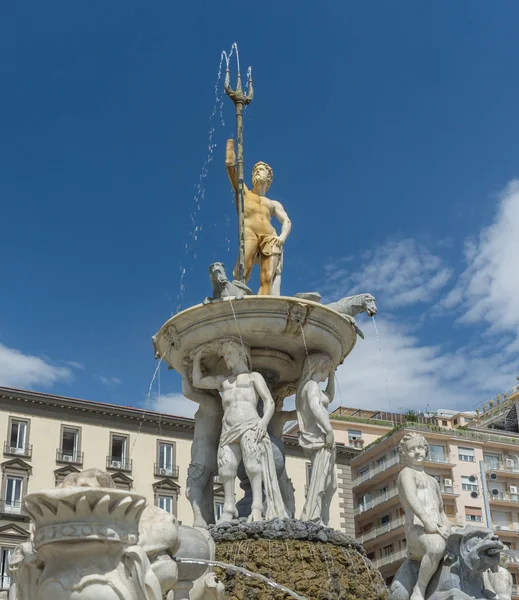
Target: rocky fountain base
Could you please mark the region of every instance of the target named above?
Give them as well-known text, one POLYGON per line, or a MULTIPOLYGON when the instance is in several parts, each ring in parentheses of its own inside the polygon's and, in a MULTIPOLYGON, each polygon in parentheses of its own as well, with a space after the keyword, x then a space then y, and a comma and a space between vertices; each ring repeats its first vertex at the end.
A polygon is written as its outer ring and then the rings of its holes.
MULTIPOLYGON (((244 518, 210 527, 210 532, 216 544, 216 560, 244 568, 254 573, 258 573, 277 583, 285 586, 308 600, 385 600, 388 596, 386 586, 379 572, 366 557, 362 546, 353 539, 333 529, 311 523, 290 519, 276 519, 271 521, 247 523, 244 518)), ((279 591, 254 578, 244 576, 230 569, 216 568, 216 573, 225 585, 225 600, 278 600, 292 598, 287 592, 279 591)))

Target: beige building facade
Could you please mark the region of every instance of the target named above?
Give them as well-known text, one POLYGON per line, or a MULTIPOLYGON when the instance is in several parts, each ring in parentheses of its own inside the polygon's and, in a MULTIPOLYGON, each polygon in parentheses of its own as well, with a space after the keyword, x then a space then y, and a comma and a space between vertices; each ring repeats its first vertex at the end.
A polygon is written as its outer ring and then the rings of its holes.
MULTIPOLYGON (((28 519, 22 509, 22 499, 28 493, 55 486, 69 473, 93 467, 101 468, 111 473, 117 487, 133 490, 145 496, 150 502, 176 515, 180 522, 192 524, 192 508, 184 494, 195 420, 126 407, 26 391, 0 388, 0 432, 3 436, 2 442, 0 497, 0 598, 5 597, 10 581, 7 565, 14 547, 28 537, 28 519)), ((338 490, 331 508, 331 526, 354 535, 350 461, 360 450, 344 444, 338 444, 337 459, 338 490)), ((310 474, 310 463, 303 455, 296 436, 286 435, 284 439, 286 454, 286 470, 294 485, 296 515, 302 511, 310 474)), ((221 509, 223 498, 221 487, 215 480, 215 513, 221 509)), ((237 483, 237 498, 243 494, 237 483)))

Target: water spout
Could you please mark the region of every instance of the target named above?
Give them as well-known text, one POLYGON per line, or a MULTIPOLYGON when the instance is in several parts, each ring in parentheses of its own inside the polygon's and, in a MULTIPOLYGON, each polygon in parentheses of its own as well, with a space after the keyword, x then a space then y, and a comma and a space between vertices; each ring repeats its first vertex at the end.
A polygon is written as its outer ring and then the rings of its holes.
POLYGON ((225 569, 229 569, 255 579, 257 579, 297 600, 306 600, 306 597, 300 595, 283 585, 277 583, 258 573, 256 573, 242 567, 238 567, 234 565, 217 561, 212 561, 200 559, 177 557, 176 556, 172 558, 178 563, 195 564, 219 567, 225 569))

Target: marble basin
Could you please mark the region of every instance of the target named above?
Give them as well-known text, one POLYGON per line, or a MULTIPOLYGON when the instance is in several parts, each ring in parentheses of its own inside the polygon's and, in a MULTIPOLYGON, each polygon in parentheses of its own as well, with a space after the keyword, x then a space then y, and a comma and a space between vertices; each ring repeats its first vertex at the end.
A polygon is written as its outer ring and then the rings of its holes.
MULTIPOLYGON (((182 372, 184 359, 199 345, 226 337, 240 338, 251 347, 252 370, 260 371, 281 395, 289 395, 300 376, 306 352, 327 352, 335 364, 340 364, 355 346, 356 333, 351 321, 325 306, 315 302, 285 296, 248 296, 240 300, 224 300, 205 305, 201 304, 187 309, 170 318, 153 338, 157 359, 161 356, 168 365, 182 372), (285 394, 281 391, 283 387, 287 388, 285 394)), ((220 360, 206 367, 220 373, 225 367, 220 360)))

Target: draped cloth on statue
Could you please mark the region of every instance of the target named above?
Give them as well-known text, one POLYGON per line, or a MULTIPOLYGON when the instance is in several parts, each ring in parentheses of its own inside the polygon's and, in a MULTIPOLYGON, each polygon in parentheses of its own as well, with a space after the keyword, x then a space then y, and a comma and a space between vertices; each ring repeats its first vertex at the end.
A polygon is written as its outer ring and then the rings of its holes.
POLYGON ((312 460, 312 472, 305 504, 302 512, 301 519, 303 521, 321 522, 323 497, 327 489, 336 489, 337 483, 335 470, 336 454, 336 447, 325 448, 324 434, 317 434, 309 432, 299 431, 299 442, 305 453, 311 456, 312 460))
MULTIPOLYGON (((220 449, 225 446, 234 443, 240 443, 243 453, 247 452, 250 457, 257 458, 261 465, 262 474, 262 478, 266 499, 266 519, 283 518, 288 518, 288 514, 285 507, 281 494, 277 477, 271 442, 267 434, 259 443, 255 443, 254 436, 259 420, 259 416, 251 418, 227 428, 223 425, 220 441, 220 449), (249 431, 250 435, 245 435, 249 431)), ((220 461, 220 451, 219 453, 219 463, 220 461)))

